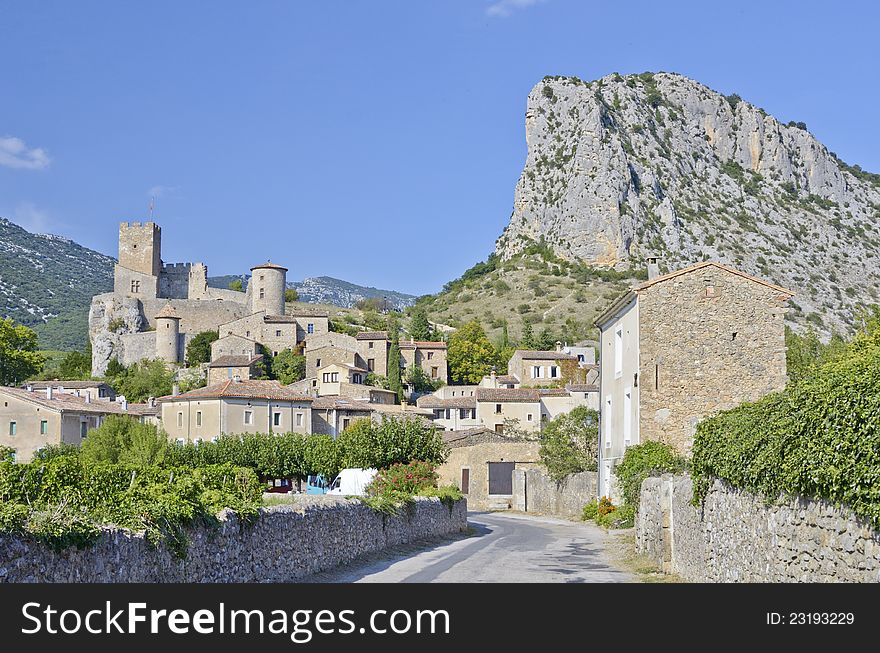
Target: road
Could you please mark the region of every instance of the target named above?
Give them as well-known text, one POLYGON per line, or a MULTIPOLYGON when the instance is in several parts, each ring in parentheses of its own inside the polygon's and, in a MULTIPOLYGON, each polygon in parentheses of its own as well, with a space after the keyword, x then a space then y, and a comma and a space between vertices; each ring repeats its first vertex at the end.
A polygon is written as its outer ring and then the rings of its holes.
POLYGON ((469 524, 475 533, 470 537, 465 537, 354 564, 340 570, 324 573, 313 579, 318 582, 492 583, 499 582, 601 583, 634 581, 633 576, 612 566, 605 551, 605 532, 594 525, 557 519, 506 513, 469 513, 469 524))

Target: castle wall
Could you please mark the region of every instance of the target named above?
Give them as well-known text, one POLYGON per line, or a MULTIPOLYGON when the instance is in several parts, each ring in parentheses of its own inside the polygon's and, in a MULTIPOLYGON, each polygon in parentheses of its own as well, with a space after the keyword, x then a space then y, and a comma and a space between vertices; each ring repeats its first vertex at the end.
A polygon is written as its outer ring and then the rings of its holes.
POLYGON ((203 331, 212 330, 218 330, 219 326, 236 320, 243 316, 246 311, 245 305, 227 301, 213 300, 158 299, 143 301, 143 313, 151 328, 156 326, 155 315, 167 304, 171 304, 180 318, 180 333, 196 334, 203 331))
POLYGON ((159 281, 159 297, 185 299, 189 298, 190 278, 192 264, 188 263, 163 264, 159 281))
POLYGON ((117 263, 114 268, 114 293, 123 297, 129 297, 142 300, 147 299, 155 299, 159 293, 159 289, 158 278, 135 270, 130 269, 117 263))

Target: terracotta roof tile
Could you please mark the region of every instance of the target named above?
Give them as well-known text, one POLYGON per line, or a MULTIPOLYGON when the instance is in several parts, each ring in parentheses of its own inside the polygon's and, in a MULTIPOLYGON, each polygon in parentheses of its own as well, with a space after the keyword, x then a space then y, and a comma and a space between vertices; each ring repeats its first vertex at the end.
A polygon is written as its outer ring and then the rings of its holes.
POLYGON ((476 397, 464 397, 440 398, 433 395, 428 395, 418 398, 417 403, 418 407, 427 409, 444 408, 476 408, 476 397))
POLYGON ((265 263, 253 266, 251 269, 252 270, 263 268, 274 269, 278 269, 288 271, 288 269, 284 267, 271 262, 270 260, 265 263))
POLYGON ((181 319, 172 305, 168 302, 154 317, 157 319, 166 318, 177 319, 181 319))
POLYGON ((45 392, 30 392, 25 389, 2 387, 0 393, 47 408, 60 411, 96 414, 127 414, 122 408, 121 404, 103 399, 93 399, 87 403, 84 397, 78 397, 71 394, 55 392, 52 399, 47 399, 45 392))
POLYGON ((387 331, 373 331, 371 332, 360 332, 355 335, 357 340, 388 340, 388 335, 387 331))
POLYGON ((509 402, 513 402, 528 403, 540 401, 540 394, 538 390, 533 388, 476 388, 476 398, 477 402, 494 402, 498 403, 509 402))
POLYGON ((256 399, 284 401, 306 401, 311 402, 312 398, 296 392, 274 380, 245 380, 239 381, 229 380, 221 383, 193 390, 179 395, 161 397, 158 401, 169 402, 180 400, 220 398, 233 398, 256 399))
POLYGON ((249 356, 245 355, 228 355, 219 357, 210 363, 209 367, 213 368, 230 367, 248 367, 263 359, 262 355, 249 356))
POLYGON ((516 350, 514 354, 520 354, 520 357, 525 360, 577 360, 577 357, 563 352, 552 350, 554 351, 524 350, 516 350))

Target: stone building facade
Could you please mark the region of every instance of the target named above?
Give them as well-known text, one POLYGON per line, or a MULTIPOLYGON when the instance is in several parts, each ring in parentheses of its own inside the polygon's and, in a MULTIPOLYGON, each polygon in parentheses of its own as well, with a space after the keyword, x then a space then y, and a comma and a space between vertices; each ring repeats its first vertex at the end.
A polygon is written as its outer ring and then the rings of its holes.
POLYGON ((688 454, 698 422, 708 416, 783 388, 787 382, 784 334, 785 307, 793 292, 719 263, 703 262, 640 284, 621 297, 595 321, 601 332, 600 377, 601 426, 600 463, 601 492, 612 487, 611 472, 627 447, 650 439, 665 442, 688 454))
POLYGON ((223 434, 252 433, 297 433, 306 434, 312 432, 311 410, 312 398, 301 394, 275 381, 239 380, 228 380, 223 382, 181 394, 159 398, 162 425, 169 438, 180 442, 205 441, 223 434))
POLYGON ((484 428, 478 428, 473 430, 443 432, 444 440, 449 447, 449 454, 445 462, 437 468, 440 485, 451 484, 457 486, 467 498, 468 508, 472 510, 505 509, 510 508, 513 495, 513 470, 540 469, 539 440, 506 437, 484 428))

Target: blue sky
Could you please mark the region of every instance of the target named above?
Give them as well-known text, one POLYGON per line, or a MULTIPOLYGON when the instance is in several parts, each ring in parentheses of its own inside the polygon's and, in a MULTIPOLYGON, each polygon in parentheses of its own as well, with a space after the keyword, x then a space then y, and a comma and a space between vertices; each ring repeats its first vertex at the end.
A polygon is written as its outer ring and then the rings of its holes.
POLYGON ((573 75, 590 80, 613 72, 676 71, 727 94, 735 92, 783 120, 804 121, 815 135, 847 162, 880 172, 878 8, 870 2, 606 2, 567 0, 322 1, 190 2, 0 2, 0 214, 36 231, 62 234, 114 256, 118 221, 146 219, 151 194, 157 195, 155 218, 163 227, 165 261, 204 260, 211 274, 236 274, 267 258, 288 265, 291 279, 322 275, 418 294, 433 292, 489 253, 510 217, 515 186, 526 155, 523 120, 527 93, 545 75, 573 75))

